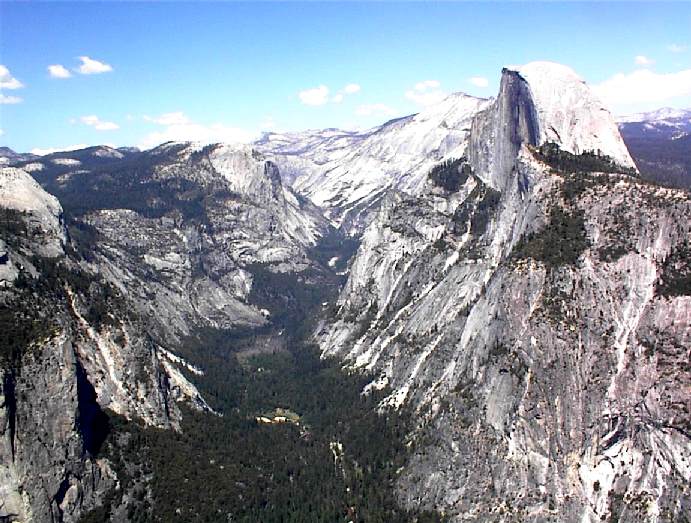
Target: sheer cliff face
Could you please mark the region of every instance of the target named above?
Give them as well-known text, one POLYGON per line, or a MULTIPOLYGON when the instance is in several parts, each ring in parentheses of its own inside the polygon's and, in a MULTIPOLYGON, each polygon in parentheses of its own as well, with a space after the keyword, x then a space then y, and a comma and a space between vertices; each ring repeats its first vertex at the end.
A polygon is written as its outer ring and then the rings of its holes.
POLYGON ((505 68, 502 72, 499 94, 491 106, 474 116, 470 138, 469 156, 476 173, 487 183, 497 189, 502 189, 510 177, 516 156, 522 144, 539 145, 549 142, 557 143, 562 150, 577 154, 592 151, 612 157, 621 167, 636 168, 620 135, 614 119, 585 83, 569 67, 548 62, 534 62, 524 66, 505 68))
POLYGON ((106 410, 154 426, 178 430, 180 418, 179 401, 198 409, 209 410, 204 400, 182 372, 202 373, 174 354, 182 337, 200 327, 260 326, 266 323, 266 312, 249 302, 256 270, 302 273, 316 265, 306 253, 330 228, 314 206, 282 185, 277 168, 249 148, 224 146, 199 147, 192 144, 167 144, 139 158, 137 163, 114 164, 90 170, 67 162, 44 167, 45 183, 80 212, 65 218, 61 204, 21 169, 3 168, 0 172, 0 313, 5 336, 0 357, 0 519, 12 521, 78 521, 79 516, 100 503, 119 481, 108 460, 97 453, 107 434, 106 410), (125 189, 126 183, 134 183, 137 190, 125 189))
POLYGON ((144 317, 151 317, 158 338, 173 344, 198 327, 256 327, 266 324, 264 312, 249 303, 256 270, 290 273, 298 273, 315 267, 307 253, 331 228, 316 207, 282 184, 277 167, 249 147, 217 144, 205 147, 189 143, 168 143, 141 155, 134 161, 110 164, 109 169, 77 172, 65 167, 49 178, 43 174, 44 184, 68 205, 80 211, 76 219, 76 234, 83 227, 97 236, 89 248, 89 263, 100 271, 122 292, 127 294, 137 311, 144 317))
POLYGON ((440 103, 417 114, 388 122, 379 127, 360 133, 331 130, 283 135, 270 134, 255 145, 280 166, 282 172, 289 172, 293 187, 321 207, 334 225, 347 233, 356 235, 362 232, 374 215, 384 195, 391 189, 417 194, 423 187, 427 173, 436 163, 465 154, 472 117, 490 103, 486 100, 456 92, 440 103))
POLYGON ((474 117, 470 136, 469 159, 474 170, 488 185, 501 190, 507 183, 514 165, 517 154, 522 144, 538 145, 540 143, 539 120, 529 85, 517 72, 503 69, 499 95, 489 108, 474 117))
MULTIPOLYGON (((410 437, 416 451, 398 479, 400 498, 412 506, 436 507, 459 521, 670 521, 689 513, 691 469, 689 345, 691 341, 691 297, 688 290, 691 201, 687 193, 657 187, 623 174, 557 172, 532 146, 548 140, 574 152, 598 148, 625 166, 631 162, 617 135, 595 147, 612 120, 604 111, 586 115, 588 104, 557 110, 544 99, 545 82, 568 92, 581 92, 585 86, 568 72, 542 83, 530 68, 504 72, 499 96, 490 108, 474 117, 468 156, 474 170, 456 192, 429 185, 421 196, 397 195, 388 199, 365 233, 341 297, 316 335, 324 354, 343 358, 347 366, 372 372, 374 388, 391 387, 383 408, 409 407, 415 411, 418 427, 410 437)), ((541 66, 555 76, 560 68, 541 66)))
POLYGON ((175 366, 167 370, 165 357, 142 329, 139 321, 126 312, 125 299, 111 288, 108 283, 86 269, 71 255, 61 207, 56 199, 42 190, 28 174, 18 169, 6 168, 0 170, 0 212, 2 216, 2 241, 0 245, 0 303, 4 335, 0 364, 0 499, 0 517, 13 521, 75 521, 83 507, 93 506, 105 492, 115 485, 116 479, 107 462, 93 458, 104 437, 103 408, 161 427, 175 427, 180 416, 174 400, 187 399, 203 408, 204 402, 194 392, 186 397, 171 377, 175 366))

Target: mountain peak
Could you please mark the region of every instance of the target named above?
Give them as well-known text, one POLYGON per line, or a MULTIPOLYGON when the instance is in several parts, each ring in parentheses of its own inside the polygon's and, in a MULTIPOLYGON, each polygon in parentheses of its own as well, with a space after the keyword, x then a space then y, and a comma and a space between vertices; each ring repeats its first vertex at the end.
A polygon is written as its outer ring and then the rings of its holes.
POLYGON ((535 61, 522 65, 517 65, 506 66, 503 70, 513 71, 517 72, 526 79, 531 78, 534 80, 541 78, 549 80, 566 79, 573 81, 583 82, 579 75, 570 67, 560 63, 548 61, 535 61))
POLYGON ((636 167, 620 135, 614 119, 609 111, 592 90, 572 68, 555 62, 537 61, 521 66, 503 69, 503 74, 516 74, 526 82, 537 114, 538 143, 557 142, 563 150, 576 154, 591 150, 612 157, 616 162, 625 167, 636 167))

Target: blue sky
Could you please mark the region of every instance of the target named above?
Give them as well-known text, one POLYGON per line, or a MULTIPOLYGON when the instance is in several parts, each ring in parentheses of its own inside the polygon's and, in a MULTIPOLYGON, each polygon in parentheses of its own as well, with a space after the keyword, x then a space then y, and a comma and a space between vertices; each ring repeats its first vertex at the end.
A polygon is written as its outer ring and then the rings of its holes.
POLYGON ((460 91, 487 97, 496 94, 502 66, 547 59, 570 65, 598 91, 615 113, 622 114, 666 106, 691 107, 691 3, 467 3, 463 2, 239 3, 26 3, 0 2, 0 143, 21 151, 100 143, 148 146, 167 139, 248 140, 263 130, 296 130, 326 127, 369 127, 393 117, 416 112, 449 92, 460 91))

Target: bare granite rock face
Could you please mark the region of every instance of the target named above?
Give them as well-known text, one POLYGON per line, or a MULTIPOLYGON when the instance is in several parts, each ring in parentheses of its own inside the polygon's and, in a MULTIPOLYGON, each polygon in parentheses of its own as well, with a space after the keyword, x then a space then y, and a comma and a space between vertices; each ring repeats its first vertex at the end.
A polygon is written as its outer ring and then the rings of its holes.
POLYGON ((61 205, 22 170, 4 167, 0 173, 2 225, 4 249, 0 302, 4 335, 0 364, 1 388, 0 411, 0 518, 9 521, 76 521, 83 512, 100 503, 104 495, 118 484, 107 460, 95 457, 107 433, 104 409, 160 427, 177 428, 180 416, 176 401, 186 401, 199 408, 208 408, 194 387, 176 371, 177 364, 146 333, 141 322, 128 313, 124 297, 118 294, 107 281, 88 271, 71 255, 61 205))
POLYGON ((465 154, 472 120, 474 115, 488 106, 490 101, 455 92, 442 101, 417 114, 396 119, 364 132, 351 132, 334 129, 286 134, 267 133, 255 146, 278 164, 282 172, 287 173, 292 187, 321 207, 334 225, 349 234, 358 236, 375 215, 383 196, 391 189, 417 194, 424 185, 427 173, 437 163, 452 158, 459 158, 465 154))
POLYGON ((52 166, 53 176, 43 175, 42 183, 61 198, 74 216, 73 234, 85 236, 87 266, 100 273, 130 300, 139 315, 150 320, 150 327, 158 343, 174 351, 175 344, 196 328, 258 327, 268 323, 264 311, 249 302, 257 272, 302 273, 316 268, 308 253, 332 228, 314 205, 282 184, 278 168, 249 146, 217 144, 206 146, 190 143, 168 143, 134 157, 111 163, 106 169, 97 169, 65 178, 64 169, 52 166))
POLYGON ((71 339, 71 333, 62 331, 49 340, 43 340, 23 359, 21 368, 3 369, 2 398, 0 405, 0 473, 3 504, 0 508, 0 515, 10 521, 76 521, 83 508, 95 505, 105 492, 115 487, 117 479, 105 459, 89 459, 85 447, 97 443, 98 435, 89 433, 88 422, 85 418, 88 402, 81 398, 88 383, 79 365, 71 339))
MULTIPOLYGON (((201 410, 211 410, 192 383, 180 372, 204 373, 174 353, 182 337, 199 327, 261 326, 269 313, 248 301, 257 271, 300 272, 316 266, 307 253, 330 228, 313 205, 283 186, 276 167, 249 148, 224 146, 199 147, 193 144, 166 144, 131 163, 120 155, 104 168, 67 177, 61 171, 75 167, 65 160, 42 168, 45 183, 62 195, 72 211, 67 225, 59 200, 45 192, 27 172, 12 167, 0 170, 0 205, 2 236, 0 259, 0 304, 5 338, 0 356, 0 519, 8 521, 76 521, 94 507, 102 505, 120 483, 109 461, 98 452, 108 433, 108 415, 116 414, 154 426, 178 431, 181 415, 179 401, 201 410), (121 191, 123 184, 134 182, 145 195, 121 191)), ((127 517, 116 510, 115 518, 127 517)))
MULTIPOLYGON (((410 409, 415 425, 408 436, 411 456, 396 478, 399 498, 405 506, 442 511, 453 521, 663 522, 684 520, 691 511, 691 199, 687 193, 646 183, 636 177, 631 159, 608 112, 570 68, 543 62, 504 69, 498 98, 486 101, 458 94, 422 113, 388 123, 367 133, 328 131, 297 136, 271 135, 258 144, 277 164, 250 147, 168 143, 146 152, 98 148, 27 160, 0 170, 0 318, 4 336, 0 361, 0 521, 76 521, 119 488, 114 465, 98 452, 108 432, 107 413, 178 431, 182 402, 202 410, 211 410, 187 376, 205 372, 182 359, 176 349, 197 329, 258 328, 268 323, 272 285, 286 275, 301 283, 321 283, 330 260, 314 253, 318 243, 336 230, 363 235, 344 287, 314 336, 325 356, 341 357, 346 367, 374 375, 364 392, 386 388, 382 409, 410 409), (277 165, 288 168, 293 188, 283 183, 277 165), (323 211, 293 189, 314 198, 323 211)), ((112 511, 115 520, 127 520, 123 504, 112 511)))
MULTIPOLYGON (((439 509, 454 521, 619 521, 679 521, 691 511, 691 337, 691 297, 688 289, 691 200, 688 193, 647 184, 633 176, 587 169, 560 170, 536 147, 549 140, 578 155, 595 142, 588 129, 610 129, 609 116, 580 114, 592 106, 587 103, 550 120, 557 111, 539 94, 545 83, 520 69, 504 71, 499 98, 473 120, 468 156, 473 173, 448 172, 460 180, 456 191, 437 186, 431 179, 422 195, 391 194, 366 230, 340 298, 315 335, 324 355, 341 357, 348 368, 366 370, 375 376, 367 389, 389 387, 391 391, 381 408, 411 408, 418 425, 409 438, 414 454, 397 479, 400 499, 409 506, 439 509), (561 143, 557 136, 577 137, 561 143)), ((632 165, 618 135, 601 146, 624 168, 632 165)), ((584 85, 569 72, 550 82, 580 92, 584 85)))

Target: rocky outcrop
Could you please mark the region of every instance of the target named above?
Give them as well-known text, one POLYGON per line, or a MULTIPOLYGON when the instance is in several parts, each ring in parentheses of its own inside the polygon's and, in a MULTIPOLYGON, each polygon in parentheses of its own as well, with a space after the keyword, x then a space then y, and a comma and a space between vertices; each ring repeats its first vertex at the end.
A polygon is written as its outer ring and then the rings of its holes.
MULTIPOLYGON (((116 415, 151 426, 179 430, 181 418, 180 401, 200 410, 211 410, 188 377, 204 373, 178 356, 183 340, 203 328, 241 328, 265 326, 269 312, 253 300, 255 280, 269 274, 293 273, 306 280, 319 279, 321 264, 311 255, 315 245, 332 230, 315 206, 283 185, 277 167, 249 147, 168 143, 145 153, 99 147, 34 160, 33 173, 61 200, 66 210, 25 171, 8 167, 0 171, 0 224, 3 233, 0 248, 0 319, 7 332, 0 356, 2 395, 0 402, 0 519, 11 521, 76 521, 94 507, 112 505, 112 494, 121 482, 101 450, 110 429, 109 418, 116 415)), ((262 289, 264 299, 274 291, 262 289)))
POLYGON ((549 62, 534 62, 523 66, 503 69, 499 94, 491 106, 476 115, 473 120, 468 156, 475 171, 484 181, 496 189, 501 190, 511 177, 515 159, 522 144, 539 145, 556 142, 562 150, 575 154, 580 154, 589 151, 608 156, 621 166, 627 168, 635 167, 612 116, 580 78, 569 67, 549 62))
POLYGON ((359 235, 371 220, 385 194, 392 189, 416 195, 424 185, 428 171, 437 163, 452 158, 459 158, 465 154, 472 117, 488 105, 488 101, 456 92, 440 103, 417 114, 387 122, 381 126, 362 133, 354 133, 330 129, 325 131, 278 135, 268 134, 254 145, 278 164, 281 170, 291 173, 292 187, 321 207, 333 224, 349 234, 359 235))
MULTIPOLYGON (((93 249, 93 261, 114 285, 129 296, 142 316, 152 319, 158 339, 172 345, 198 327, 228 328, 235 327, 257 327, 267 323, 261 308, 250 303, 255 273, 262 270, 285 273, 297 273, 318 269, 307 253, 330 229, 326 221, 312 204, 283 185, 276 166, 248 147, 218 145, 203 147, 192 144, 166 144, 150 152, 152 167, 142 174, 142 183, 155 185, 152 193, 168 197, 159 204, 164 210, 152 213, 147 208, 124 204, 123 208, 111 208, 107 203, 84 213, 78 220, 97 232, 98 240, 93 249)), ((94 199, 99 196, 95 188, 94 199)))
POLYGON ((552 93, 552 85, 580 87, 567 70, 560 78, 537 79, 533 73, 546 67, 553 76, 561 69, 543 65, 504 72, 499 96, 492 106, 474 117, 468 156, 474 170, 455 191, 429 183, 422 196, 400 195, 388 200, 364 234, 344 291, 316 335, 324 355, 342 357, 346 366, 371 372, 374 378, 365 390, 389 388, 382 408, 411 408, 418 425, 409 438, 415 453, 398 478, 400 499, 411 506, 441 509, 455 521, 674 521, 689 511, 691 441, 689 410, 691 378, 688 368, 691 304, 680 255, 688 249, 690 201, 686 193, 647 184, 630 175, 590 172, 594 168, 559 171, 533 146, 555 141, 569 151, 604 150, 625 167, 631 163, 619 148, 620 139, 597 141, 612 119, 587 103, 558 111, 538 92, 552 93))
POLYGON ((615 120, 607 109, 584 81, 570 67, 550 62, 533 62, 523 66, 506 68, 504 75, 514 73, 526 81, 534 105, 539 144, 550 142, 558 143, 563 150, 576 154, 592 151, 610 157, 617 163, 623 167, 635 168, 635 165, 620 135, 615 120))
POLYGON ((105 459, 89 459, 88 453, 94 451, 105 435, 94 419, 88 421, 87 414, 91 407, 98 414, 99 408, 92 398, 88 398, 82 390, 88 383, 88 379, 79 373, 78 363, 70 333, 63 331, 48 339, 37 340, 32 352, 22 359, 21 367, 3 368, 2 399, 0 403, 0 485, 1 492, 0 516, 9 521, 76 521, 83 509, 97 504, 104 493, 115 487, 117 479, 105 459))
POLYGON ((63 247, 66 239, 61 205, 55 197, 45 192, 37 182, 26 172, 15 168, 7 167, 2 169, 0 179, 0 201, 4 209, 22 215, 22 221, 29 230, 30 235, 40 237, 39 241, 32 242, 31 246, 36 254, 48 257, 53 257, 63 253, 63 247))

